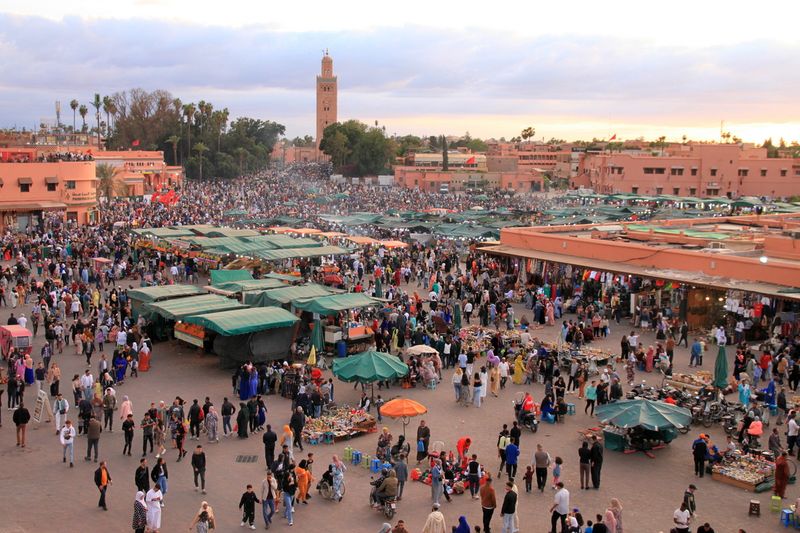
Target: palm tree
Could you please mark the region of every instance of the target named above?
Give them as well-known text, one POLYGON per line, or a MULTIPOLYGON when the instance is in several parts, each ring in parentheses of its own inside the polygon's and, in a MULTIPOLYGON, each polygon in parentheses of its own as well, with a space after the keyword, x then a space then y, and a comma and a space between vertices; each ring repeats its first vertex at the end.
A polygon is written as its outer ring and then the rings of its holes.
POLYGON ((227 123, 229 118, 229 112, 228 108, 223 108, 223 110, 215 112, 219 118, 218 141, 217 152, 221 151, 221 136, 225 131, 227 127, 227 123))
POLYGON ((238 157, 239 163, 239 175, 240 177, 244 175, 243 170, 244 159, 249 153, 245 148, 241 147, 237 147, 235 152, 238 157))
POLYGON ((86 116, 88 113, 88 109, 86 105, 80 105, 79 110, 79 114, 81 115, 83 123, 82 127, 82 131, 86 131, 87 127, 86 122, 86 116))
POLYGON ((101 140, 100 133, 100 110, 102 103, 99 93, 95 93, 94 99, 91 104, 96 110, 95 117, 96 115, 97 127, 96 131, 97 133, 97 145, 100 149, 100 138, 101 140))
POLYGON ((194 145, 193 150, 198 154, 199 158, 199 177, 202 181, 203 177, 203 158, 204 160, 203 154, 210 149, 202 142, 199 142, 194 145))
POLYGON ((191 137, 192 123, 196 110, 195 104, 191 103, 183 106, 183 113, 187 120, 187 151, 191 152, 191 137))
POLYGON ((106 121, 106 137, 110 136, 111 121, 110 120, 111 109, 113 105, 110 96, 104 96, 102 100, 102 108, 106 115, 107 120, 106 121))
POLYGON ((79 107, 79 103, 77 99, 72 99, 70 102, 70 108, 72 109, 73 113, 73 133, 75 132, 76 124, 76 111, 79 107))
POLYGON ((535 135, 535 129, 531 127, 527 127, 522 130, 520 135, 523 140, 526 141, 529 139, 533 138, 535 135))
POLYGON ((177 148, 179 143, 181 139, 179 135, 173 135, 167 138, 167 142, 171 144, 173 151, 173 164, 178 166, 177 152, 177 148))
POLYGON ((123 181, 119 180, 117 175, 118 169, 106 163, 96 164, 97 190, 99 196, 105 196, 108 202, 115 196, 127 195, 127 188, 123 181))

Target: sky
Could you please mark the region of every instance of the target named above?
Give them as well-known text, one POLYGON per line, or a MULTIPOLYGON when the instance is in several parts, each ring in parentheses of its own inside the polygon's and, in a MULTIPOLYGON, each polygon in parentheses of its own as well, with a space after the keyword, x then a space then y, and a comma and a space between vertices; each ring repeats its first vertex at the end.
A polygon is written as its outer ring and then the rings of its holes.
POLYGON ((68 102, 74 98, 88 104, 96 91, 104 95, 136 87, 167 90, 185 102, 206 100, 237 115, 274 120, 286 125, 288 137, 315 133, 315 80, 324 48, 329 50, 339 82, 339 120, 356 119, 385 126, 388 134, 500 136, 511 137, 527 126, 535 127, 537 139, 652 138, 718 140, 721 128, 747 141, 760 142, 769 137, 800 141, 800 32, 796 31, 800 2, 784 0, 761 4, 713 0, 651 4, 630 1, 510 2, 496 4, 467 0, 459 3, 410 0, 402 2, 328 1, 281 2, 184 0, 28 0, 0 0, 0 127, 36 127, 42 120, 55 121, 54 101, 62 102, 62 121, 70 123, 68 102))

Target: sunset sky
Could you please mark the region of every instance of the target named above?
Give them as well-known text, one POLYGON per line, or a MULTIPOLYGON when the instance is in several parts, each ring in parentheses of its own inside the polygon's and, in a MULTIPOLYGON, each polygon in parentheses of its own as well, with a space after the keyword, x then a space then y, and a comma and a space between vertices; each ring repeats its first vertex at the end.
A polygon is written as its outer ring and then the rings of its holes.
POLYGON ((130 88, 167 89, 185 102, 203 99, 230 109, 232 117, 245 115, 282 122, 289 136, 314 134, 314 83, 323 49, 329 48, 339 80, 339 119, 378 120, 390 134, 470 134, 483 137, 515 136, 526 126, 536 127, 536 138, 656 137, 718 140, 721 120, 725 130, 748 141, 762 142, 766 137, 800 140, 800 31, 800 1, 779 1, 763 4, 694 0, 655 4, 627 1, 604 3, 577 0, 570 2, 401 2, 293 2, 141 0, 94 1, 0 0, 0 127, 35 127, 42 119, 54 120, 54 100, 60 100, 67 116, 72 97, 88 104, 94 93, 108 94, 130 88))

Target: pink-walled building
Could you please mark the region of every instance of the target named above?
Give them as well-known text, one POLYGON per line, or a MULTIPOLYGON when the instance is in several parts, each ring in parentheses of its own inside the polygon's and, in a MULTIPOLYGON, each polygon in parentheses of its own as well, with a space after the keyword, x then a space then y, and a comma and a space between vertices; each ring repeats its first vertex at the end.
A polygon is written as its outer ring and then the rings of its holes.
POLYGON ((459 170, 429 170, 405 166, 395 166, 394 171, 395 185, 412 189, 417 188, 423 191, 432 193, 443 192, 451 193, 493 191, 501 189, 518 193, 537 192, 543 190, 543 178, 541 174, 530 172, 502 172, 459 170))
POLYGON ((688 144, 670 148, 662 154, 587 153, 582 159, 577 176, 571 180, 572 187, 588 187, 600 193, 629 193, 651 195, 663 194, 681 196, 703 197, 726 196, 733 198, 748 196, 783 198, 800 195, 800 159, 778 158, 767 158, 767 149, 735 144, 688 144))
POLYGON ((128 196, 139 196, 174 188, 181 185, 184 176, 182 167, 166 165, 163 151, 125 150, 119 151, 97 151, 92 154, 97 164, 107 164, 117 169, 119 179, 123 180, 128 189, 128 196))

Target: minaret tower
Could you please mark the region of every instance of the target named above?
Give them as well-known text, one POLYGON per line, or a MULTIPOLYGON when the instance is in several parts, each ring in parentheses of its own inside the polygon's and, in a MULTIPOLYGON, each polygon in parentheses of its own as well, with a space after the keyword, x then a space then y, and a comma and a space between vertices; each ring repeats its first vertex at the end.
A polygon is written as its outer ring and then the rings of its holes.
POLYGON ((324 129, 337 121, 337 79, 333 72, 333 61, 326 48, 321 63, 321 75, 317 76, 316 84, 317 94, 317 108, 316 117, 317 121, 316 134, 316 146, 318 150, 323 136, 324 129))

